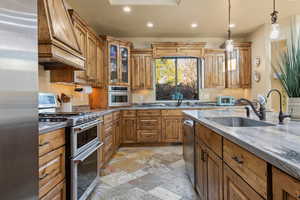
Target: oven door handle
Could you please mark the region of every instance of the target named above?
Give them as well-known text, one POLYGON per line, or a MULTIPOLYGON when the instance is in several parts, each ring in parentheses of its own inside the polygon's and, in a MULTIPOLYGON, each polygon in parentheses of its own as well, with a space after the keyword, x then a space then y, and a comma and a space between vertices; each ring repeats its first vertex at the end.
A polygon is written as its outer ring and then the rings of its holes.
POLYGON ((76 133, 84 131, 98 125, 102 123, 102 120, 96 120, 92 122, 91 122, 86 125, 81 125, 77 127, 74 127, 73 129, 76 133))
POLYGON ((102 146, 103 146, 103 143, 98 142, 96 145, 94 145, 86 150, 84 154, 84 152, 80 154, 76 157, 73 159, 74 163, 78 164, 78 163, 82 162, 88 157, 102 146))

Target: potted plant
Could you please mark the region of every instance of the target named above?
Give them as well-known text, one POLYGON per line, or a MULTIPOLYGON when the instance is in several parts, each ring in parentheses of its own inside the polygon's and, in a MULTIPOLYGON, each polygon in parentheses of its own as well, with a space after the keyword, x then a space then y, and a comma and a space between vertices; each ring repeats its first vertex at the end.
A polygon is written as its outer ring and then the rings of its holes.
POLYGON ((288 96, 288 111, 290 114, 292 119, 300 120, 300 39, 298 34, 292 26, 290 38, 287 40, 287 44, 285 49, 280 51, 278 58, 275 64, 273 62, 272 66, 277 76, 288 96))

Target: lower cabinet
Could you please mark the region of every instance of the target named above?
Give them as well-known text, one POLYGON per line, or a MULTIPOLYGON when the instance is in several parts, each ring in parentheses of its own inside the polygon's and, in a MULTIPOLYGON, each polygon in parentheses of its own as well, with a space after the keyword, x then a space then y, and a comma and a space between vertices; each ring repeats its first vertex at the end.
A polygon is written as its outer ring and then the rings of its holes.
POLYGON ((206 200, 223 200, 223 161, 204 144, 199 140, 196 139, 196 176, 196 189, 201 199, 206 200))
POLYGON ((114 124, 114 145, 115 151, 118 149, 121 144, 121 124, 120 120, 117 120, 114 124))
POLYGON ((40 199, 43 200, 66 200, 66 185, 65 181, 63 181, 57 185, 47 194, 42 198, 40 199))
POLYGON ((244 180, 229 167, 225 164, 224 165, 224 200, 263 200, 263 198, 250 187, 244 180))
POLYGON ((128 144, 129 143, 136 143, 137 141, 137 133, 136 129, 137 125, 137 119, 135 118, 123 118, 122 121, 122 143, 128 144))
POLYGON ((206 200, 207 196, 207 165, 204 157, 205 147, 203 143, 197 139, 196 138, 195 147, 195 181, 196 189, 201 200, 206 200))
POLYGON ((297 180, 284 173, 277 169, 273 167, 272 169, 273 181, 273 200, 299 200, 300 198, 300 181, 297 180))
POLYGON ((163 142, 171 142, 169 143, 176 142, 182 142, 183 121, 182 117, 163 117, 162 120, 162 136, 163 142))
POLYGON ((160 131, 156 130, 138 130, 137 133, 137 142, 140 143, 152 143, 159 142, 160 138, 160 131))
POLYGON ((55 131, 39 135, 39 195, 39 199, 46 200, 66 200, 65 171, 65 134, 64 129, 60 129, 55 131))

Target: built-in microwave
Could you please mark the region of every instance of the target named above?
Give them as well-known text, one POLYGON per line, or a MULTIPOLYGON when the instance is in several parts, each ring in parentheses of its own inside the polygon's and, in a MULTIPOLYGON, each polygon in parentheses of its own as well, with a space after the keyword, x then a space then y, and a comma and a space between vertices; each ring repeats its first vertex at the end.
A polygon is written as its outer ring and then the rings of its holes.
POLYGON ((109 106, 112 107, 129 106, 130 104, 130 92, 129 87, 125 86, 109 86, 109 92, 108 90, 109 98, 109 106))

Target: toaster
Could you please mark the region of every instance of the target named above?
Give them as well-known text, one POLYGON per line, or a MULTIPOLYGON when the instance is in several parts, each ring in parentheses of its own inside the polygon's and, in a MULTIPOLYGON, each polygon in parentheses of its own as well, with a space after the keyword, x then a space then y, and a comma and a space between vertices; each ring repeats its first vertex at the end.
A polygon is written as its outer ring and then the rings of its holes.
POLYGON ((218 96, 217 99, 217 105, 220 106, 234 106, 235 104, 235 98, 231 96, 218 96))

